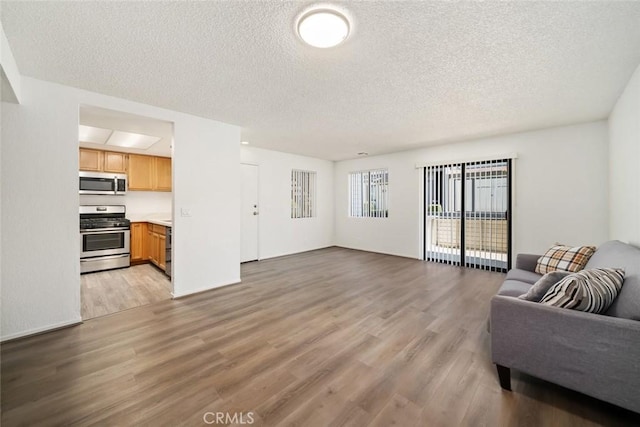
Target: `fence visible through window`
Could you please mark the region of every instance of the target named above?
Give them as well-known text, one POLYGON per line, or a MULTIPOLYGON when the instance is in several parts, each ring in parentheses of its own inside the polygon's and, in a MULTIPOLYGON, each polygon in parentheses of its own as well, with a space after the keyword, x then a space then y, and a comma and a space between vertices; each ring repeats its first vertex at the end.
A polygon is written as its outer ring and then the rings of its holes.
POLYGON ((292 170, 291 175, 291 218, 310 218, 316 216, 316 172, 297 170, 292 170))
POLYGON ((511 159, 506 159, 430 166, 424 168, 425 213, 424 224, 424 256, 426 260, 504 272, 510 265, 510 237, 511 224, 510 207, 511 159))
POLYGON ((389 214, 388 205, 388 184, 389 186, 388 171, 384 169, 353 172, 349 173, 349 217, 387 218, 389 214))

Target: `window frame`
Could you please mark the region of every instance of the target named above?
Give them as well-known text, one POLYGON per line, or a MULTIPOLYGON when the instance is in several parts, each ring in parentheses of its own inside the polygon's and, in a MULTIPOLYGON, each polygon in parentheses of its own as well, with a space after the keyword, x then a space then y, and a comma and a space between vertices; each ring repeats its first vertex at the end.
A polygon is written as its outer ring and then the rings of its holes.
POLYGON ((376 168, 366 170, 352 171, 348 173, 348 209, 347 216, 350 218, 371 218, 380 219, 389 218, 389 172, 388 168, 376 168))
POLYGON ((291 203, 290 215, 291 219, 304 219, 317 217, 317 193, 316 189, 317 183, 317 172, 308 170, 296 169, 291 169, 290 181, 291 203))

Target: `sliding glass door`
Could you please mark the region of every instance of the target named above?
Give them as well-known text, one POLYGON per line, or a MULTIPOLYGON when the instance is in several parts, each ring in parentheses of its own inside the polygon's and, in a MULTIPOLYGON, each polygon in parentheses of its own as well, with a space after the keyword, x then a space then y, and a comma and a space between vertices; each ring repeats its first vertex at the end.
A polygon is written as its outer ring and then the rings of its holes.
POLYGON ((424 259, 432 261, 496 271, 506 271, 510 266, 511 224, 511 159, 505 159, 429 166, 424 168, 424 259))

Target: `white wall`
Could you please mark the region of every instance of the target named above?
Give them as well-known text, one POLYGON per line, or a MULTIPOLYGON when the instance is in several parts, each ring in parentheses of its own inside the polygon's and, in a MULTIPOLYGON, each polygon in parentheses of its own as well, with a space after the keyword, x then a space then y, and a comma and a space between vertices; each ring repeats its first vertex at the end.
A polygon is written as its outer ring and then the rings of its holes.
POLYGON ((80 195, 80 205, 126 205, 127 217, 133 221, 141 221, 152 217, 155 218, 171 218, 172 212, 172 204, 173 196, 171 192, 132 191, 128 191, 126 195, 122 196, 86 195, 80 195))
POLYGON ((609 128, 610 208, 610 238, 619 240, 640 246, 640 104, 640 65, 635 71, 623 93, 618 100, 609 118, 609 128))
POLYGON ((79 104, 92 105, 174 122, 173 190, 175 211, 185 207, 192 208, 192 217, 174 216, 174 292, 180 295, 239 281, 239 192, 228 182, 237 182, 240 174, 239 157, 240 128, 201 118, 29 78, 22 76, 22 105, 2 103, 2 152, 1 156, 2 232, 2 312, 1 319, 3 340, 80 321, 80 296, 77 174, 78 168, 77 141, 79 104), (215 197, 207 197, 212 191, 217 192, 215 197))
POLYGON ((415 258, 421 258, 420 213, 420 188, 421 172, 414 166, 431 162, 472 160, 516 153, 513 184, 515 191, 513 206, 513 253, 526 252, 540 253, 557 241, 572 245, 587 244, 598 244, 608 239, 608 198, 607 125, 604 121, 595 122, 489 138, 398 153, 337 162, 335 166, 336 228, 336 245, 415 258), (376 168, 389 168, 389 218, 348 218, 348 172, 376 168))
POLYGON ((259 258, 263 259, 321 248, 333 245, 334 212, 333 181, 333 162, 319 159, 250 147, 241 147, 241 163, 259 165, 259 258), (291 173, 292 169, 316 171, 317 216, 313 218, 291 219, 291 173))
POLYGON ((174 127, 173 184, 174 201, 173 228, 173 264, 172 279, 174 287, 173 296, 181 296, 233 283, 240 282, 240 135, 240 128, 184 114, 174 127), (191 211, 191 217, 182 216, 182 209, 191 211))
POLYGON ((73 95, 62 87, 22 78, 22 104, 2 103, 2 158, 1 179, 3 204, 2 215, 2 338, 4 339, 80 321, 79 239, 78 235, 77 146, 78 105, 73 95))

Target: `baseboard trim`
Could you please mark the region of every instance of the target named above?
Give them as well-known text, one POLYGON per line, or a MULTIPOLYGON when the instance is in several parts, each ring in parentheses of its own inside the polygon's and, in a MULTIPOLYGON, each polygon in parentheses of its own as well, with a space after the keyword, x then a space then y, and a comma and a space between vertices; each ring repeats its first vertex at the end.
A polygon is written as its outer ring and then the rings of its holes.
POLYGON ((75 326, 83 323, 82 318, 78 318, 73 320, 50 325, 43 327, 38 328, 34 328, 29 330, 8 335, 0 338, 0 342, 5 343, 34 336, 55 331, 56 330, 63 329, 75 326))
POLYGON ((332 245, 317 247, 318 248, 306 249, 301 251, 293 252, 289 252, 272 255, 261 257, 257 260, 256 261, 268 260, 278 258, 294 255, 301 254, 309 252, 317 251, 334 247, 336 247, 336 246, 332 244, 332 245))
POLYGON ((175 299, 180 299, 186 297, 211 291, 229 286, 242 283, 240 279, 237 279, 237 281, 215 285, 213 286, 197 289, 193 291, 185 293, 178 293, 172 292, 172 299, 177 300, 175 299))
POLYGON ((334 247, 362 252, 366 252, 397 257, 408 259, 417 260, 423 260, 419 257, 410 255, 402 254, 387 252, 377 251, 369 249, 365 249, 356 247, 352 247, 340 245, 334 245, 334 247))

